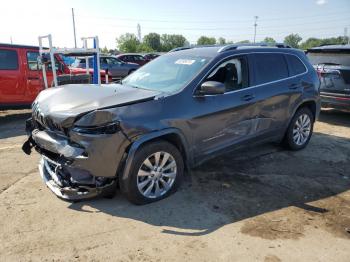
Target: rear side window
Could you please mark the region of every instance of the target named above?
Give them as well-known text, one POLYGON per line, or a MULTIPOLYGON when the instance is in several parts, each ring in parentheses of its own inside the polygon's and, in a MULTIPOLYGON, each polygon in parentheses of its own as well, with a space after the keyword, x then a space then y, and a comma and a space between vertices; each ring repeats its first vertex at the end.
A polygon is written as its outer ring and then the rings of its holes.
POLYGON ((290 71, 290 76, 292 76, 304 73, 305 71, 306 73, 306 69, 304 65, 300 60, 300 59, 293 55, 286 55, 286 59, 287 59, 290 71))
POLYGON ((14 70, 18 69, 18 56, 16 51, 12 50, 8 50, 0 49, 0 70, 14 70))
POLYGON ((255 70, 256 84, 262 84, 278 80, 283 79, 288 77, 288 69, 286 61, 283 54, 267 53, 254 54, 255 60, 255 70))

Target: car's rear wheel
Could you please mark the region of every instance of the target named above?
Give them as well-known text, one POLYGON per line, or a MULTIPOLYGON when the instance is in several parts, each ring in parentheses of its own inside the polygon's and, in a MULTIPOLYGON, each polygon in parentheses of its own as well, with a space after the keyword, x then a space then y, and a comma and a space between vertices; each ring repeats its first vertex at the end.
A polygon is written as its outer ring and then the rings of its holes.
POLYGON ((284 138, 283 145, 292 150, 299 150, 305 148, 309 142, 313 132, 314 117, 311 111, 307 107, 303 107, 296 112, 291 121, 284 138))
POLYGON ((160 141, 158 142, 148 143, 140 148, 136 153, 128 179, 121 184, 122 190, 131 202, 137 204, 144 204, 153 202, 164 198, 176 191, 182 180, 184 169, 183 159, 178 149, 173 145, 164 141, 160 141))

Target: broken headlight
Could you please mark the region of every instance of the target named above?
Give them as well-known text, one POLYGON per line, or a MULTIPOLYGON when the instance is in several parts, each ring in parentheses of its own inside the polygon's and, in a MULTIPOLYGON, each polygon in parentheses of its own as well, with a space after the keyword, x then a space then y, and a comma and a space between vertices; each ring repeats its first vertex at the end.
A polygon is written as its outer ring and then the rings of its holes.
POLYGON ((85 134, 113 134, 119 131, 120 130, 119 123, 120 122, 115 122, 111 123, 108 123, 101 126, 85 127, 87 126, 76 126, 71 130, 74 132, 85 134))

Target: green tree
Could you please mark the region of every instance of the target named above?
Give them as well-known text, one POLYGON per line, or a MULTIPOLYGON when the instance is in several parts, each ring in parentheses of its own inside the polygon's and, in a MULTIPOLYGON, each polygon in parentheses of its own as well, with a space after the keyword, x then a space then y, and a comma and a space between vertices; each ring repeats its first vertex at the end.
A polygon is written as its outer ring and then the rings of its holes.
POLYGON ((298 48, 299 47, 299 43, 302 39, 302 37, 300 35, 296 34, 291 34, 287 36, 286 36, 284 40, 284 42, 285 44, 290 46, 294 48, 298 48))
POLYGON ((127 33, 120 36, 120 37, 116 39, 118 49, 123 52, 137 52, 138 48, 138 47, 140 43, 137 38, 135 34, 127 33))
POLYGON ((236 44, 248 44, 251 42, 248 40, 244 40, 236 42, 236 44))
POLYGON ((101 48, 101 53, 106 54, 108 54, 109 53, 107 47, 105 46, 102 50, 101 48))
POLYGON ((143 52, 145 53, 154 52, 155 50, 151 48, 148 44, 144 43, 142 43, 138 45, 137 48, 137 52, 143 52))
POLYGON ((275 44, 276 42, 274 38, 270 37, 265 37, 263 41, 264 43, 275 44))
POLYGON ((226 39, 222 37, 220 37, 217 39, 217 43, 221 45, 225 45, 226 43, 226 39))
POLYGON ((162 46, 161 50, 165 52, 170 51, 170 50, 175 48, 184 46, 188 43, 185 37, 181 35, 171 34, 162 34, 161 37, 161 46, 162 46))
POLYGON ((213 37, 201 36, 197 41, 197 45, 212 45, 216 44, 216 39, 213 37))
POLYGON ((143 39, 143 44, 148 46, 149 47, 153 50, 158 52, 161 51, 161 42, 160 35, 156 33, 150 33, 146 35, 145 35, 143 39))

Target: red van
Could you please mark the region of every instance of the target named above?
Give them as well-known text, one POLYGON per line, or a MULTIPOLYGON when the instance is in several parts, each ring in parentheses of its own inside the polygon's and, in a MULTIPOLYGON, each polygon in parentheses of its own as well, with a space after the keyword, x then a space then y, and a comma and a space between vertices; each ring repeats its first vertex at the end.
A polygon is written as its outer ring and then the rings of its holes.
MULTIPOLYGON (((44 87, 41 69, 37 61, 37 58, 39 54, 39 48, 34 46, 30 46, 6 44, 0 44, 0 107, 10 107, 30 105, 34 100, 38 94, 44 87)), ((59 55, 55 55, 56 62, 57 74, 69 74, 70 70, 63 62, 59 55)), ((47 75, 48 83, 51 83, 53 79, 51 67, 50 63, 47 69, 47 75)))
MULTIPOLYGON (((0 108, 11 108, 31 105, 40 91, 44 89, 44 81, 43 81, 41 65, 39 65, 37 59, 39 55, 39 47, 35 46, 4 44, 0 44, 0 108)), ((74 75, 85 74, 86 70, 76 69, 71 69, 65 64, 60 55, 56 54, 55 57, 55 66, 57 75, 70 74, 74 75)), ((53 76, 50 62, 46 68, 47 82, 50 87, 53 80, 53 76)), ((105 70, 100 71, 102 82, 105 82, 105 70)), ((89 74, 93 75, 93 70, 91 69, 89 74)), ((112 79, 111 76, 108 76, 110 83, 112 79)))

